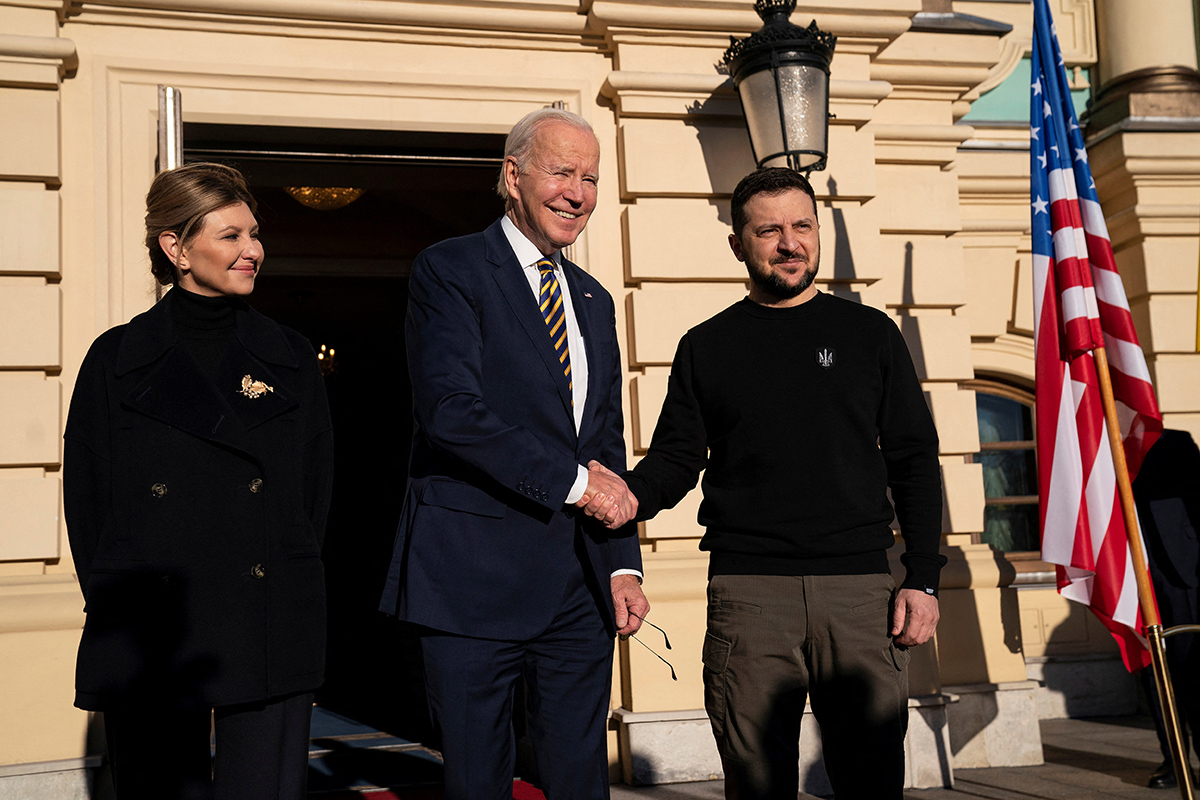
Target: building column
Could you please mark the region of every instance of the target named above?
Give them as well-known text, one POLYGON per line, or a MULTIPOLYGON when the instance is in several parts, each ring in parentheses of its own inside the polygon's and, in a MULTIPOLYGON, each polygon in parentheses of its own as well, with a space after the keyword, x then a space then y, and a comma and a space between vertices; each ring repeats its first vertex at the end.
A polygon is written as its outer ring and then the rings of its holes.
POLYGON ((1168 0, 1152 4, 1127 3, 1122 0, 1097 0, 1101 90, 1084 120, 1092 170, 1140 340, 1151 372, 1166 426, 1186 430, 1200 441, 1200 356, 1196 352, 1198 264, 1200 260, 1200 84, 1197 62, 1192 0, 1168 0))
POLYGON ((62 541, 60 472, 63 400, 61 388, 60 147, 60 83, 78 66, 73 42, 59 37, 59 18, 51 4, 0 4, 0 148, 0 525, 0 718, 22 723, 0 728, 0 796, 40 796, 52 790, 57 797, 87 798, 89 785, 87 746, 90 715, 73 707, 74 660, 83 619, 81 595, 62 541))

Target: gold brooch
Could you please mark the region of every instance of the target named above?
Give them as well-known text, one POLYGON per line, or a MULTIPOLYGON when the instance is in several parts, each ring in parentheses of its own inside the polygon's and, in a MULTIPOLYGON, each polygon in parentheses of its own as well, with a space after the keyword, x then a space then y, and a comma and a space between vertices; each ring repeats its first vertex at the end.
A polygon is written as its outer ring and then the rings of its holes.
POLYGON ((240 393, 249 398, 256 399, 262 396, 267 392, 275 392, 272 387, 259 380, 255 380, 248 374, 243 377, 241 387, 240 393))

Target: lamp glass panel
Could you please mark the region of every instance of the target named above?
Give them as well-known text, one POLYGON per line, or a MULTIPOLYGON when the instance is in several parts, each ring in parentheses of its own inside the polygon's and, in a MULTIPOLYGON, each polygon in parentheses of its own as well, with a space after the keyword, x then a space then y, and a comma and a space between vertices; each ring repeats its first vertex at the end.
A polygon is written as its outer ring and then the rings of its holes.
MULTIPOLYGON (((825 138, 827 117, 828 77, 820 67, 805 65, 787 65, 779 68, 779 83, 787 133, 786 142, 788 150, 811 150, 823 155, 827 151, 825 138)), ((822 156, 806 153, 799 156, 800 167, 807 167, 819 161, 822 156)))
MULTIPOLYGON (((805 65, 785 65, 778 68, 780 96, 776 95, 775 71, 769 68, 744 78, 739 85, 739 91, 750 137, 758 160, 788 151, 811 150, 819 154, 804 153, 798 156, 801 168, 818 163, 826 151, 826 122, 828 102, 828 77, 820 67, 805 65), (781 100, 784 118, 780 118, 781 100)), ((762 166, 789 166, 785 156, 766 161, 762 166)))
POLYGON ((738 88, 746 121, 756 160, 760 160, 769 155, 781 152, 783 148, 783 136, 773 71, 769 68, 743 78, 738 88))

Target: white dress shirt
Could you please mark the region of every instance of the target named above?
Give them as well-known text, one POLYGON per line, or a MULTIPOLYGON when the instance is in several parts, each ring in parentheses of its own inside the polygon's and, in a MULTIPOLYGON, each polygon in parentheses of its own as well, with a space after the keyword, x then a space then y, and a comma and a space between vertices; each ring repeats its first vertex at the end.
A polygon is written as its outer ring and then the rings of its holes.
MULTIPOLYGON (((545 258, 549 258, 554 264, 554 273, 561 292, 567 329, 567 340, 572 373, 572 393, 574 421, 578 435, 587 398, 588 365, 584 340, 574 312, 570 291, 561 264, 561 252, 547 257, 517 228, 506 214, 501 221, 502 229, 523 270, 536 304, 540 299, 540 288, 541 278, 537 262, 545 258)), ((571 506, 583 496, 588 482, 588 469, 582 465, 578 465, 578 471, 576 479, 563 503, 571 506)))

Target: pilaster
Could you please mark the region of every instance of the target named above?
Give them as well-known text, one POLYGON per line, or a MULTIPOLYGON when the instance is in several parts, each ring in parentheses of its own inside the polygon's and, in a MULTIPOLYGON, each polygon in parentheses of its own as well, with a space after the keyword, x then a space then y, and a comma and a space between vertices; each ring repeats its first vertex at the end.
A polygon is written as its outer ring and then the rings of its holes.
POLYGON ((22 721, 0 730, 0 794, 37 792, 52 786, 64 796, 83 796, 88 780, 85 761, 89 714, 72 707, 74 654, 82 623, 82 597, 70 566, 60 571, 65 552, 60 523, 61 494, 60 479, 63 400, 59 377, 63 365, 61 341, 60 90, 63 81, 79 67, 73 41, 58 36, 61 4, 31 2, 18 5, 0 2, 0 144, 0 421, 0 611, 0 718, 22 721))

